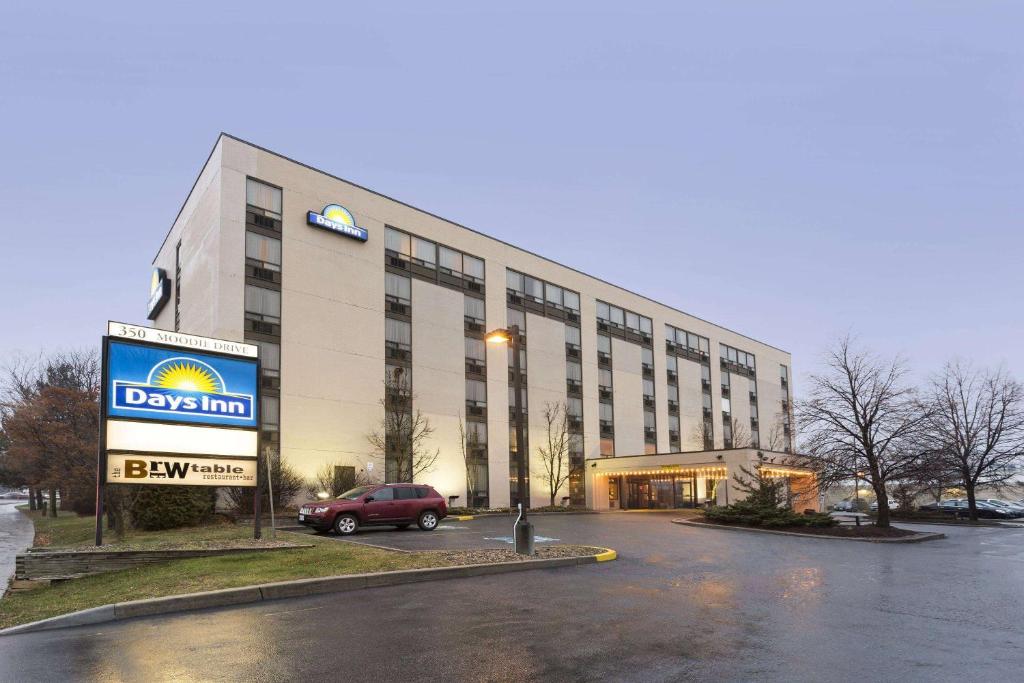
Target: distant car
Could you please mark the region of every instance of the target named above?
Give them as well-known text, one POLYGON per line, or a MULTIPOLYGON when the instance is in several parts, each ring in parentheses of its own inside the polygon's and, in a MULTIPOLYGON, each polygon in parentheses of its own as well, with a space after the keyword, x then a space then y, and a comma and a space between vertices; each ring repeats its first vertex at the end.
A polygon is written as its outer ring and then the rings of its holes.
POLYGON ((941 502, 928 502, 930 503, 925 503, 918 506, 918 511, 928 511, 932 512, 941 510, 941 502))
POLYGON ((352 535, 362 526, 391 525, 404 529, 415 523, 424 531, 434 531, 441 519, 447 516, 447 505, 445 500, 432 486, 421 484, 385 484, 387 485, 364 486, 351 489, 335 499, 306 503, 300 507, 297 520, 299 524, 311 527, 318 531, 332 530, 339 535, 352 535))

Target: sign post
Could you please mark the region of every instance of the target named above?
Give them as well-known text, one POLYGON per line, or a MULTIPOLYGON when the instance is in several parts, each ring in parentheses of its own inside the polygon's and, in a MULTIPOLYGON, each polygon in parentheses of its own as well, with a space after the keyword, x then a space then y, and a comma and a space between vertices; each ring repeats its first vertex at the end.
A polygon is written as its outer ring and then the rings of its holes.
MULTIPOLYGON (((260 394, 258 346, 120 323, 110 322, 103 340, 100 429, 97 468, 96 545, 101 545, 105 484, 222 486, 253 487, 258 491, 258 470, 260 394)), ((259 496, 257 492, 255 534, 259 539, 259 496)))

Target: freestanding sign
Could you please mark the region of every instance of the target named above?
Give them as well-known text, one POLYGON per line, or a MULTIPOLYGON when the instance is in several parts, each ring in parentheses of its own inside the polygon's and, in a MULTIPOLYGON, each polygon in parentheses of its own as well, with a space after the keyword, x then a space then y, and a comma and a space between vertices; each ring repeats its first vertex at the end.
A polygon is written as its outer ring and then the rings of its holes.
POLYGON ((256 345, 111 322, 103 339, 101 405, 97 484, 96 545, 102 545, 102 508, 104 487, 106 483, 254 487, 258 485, 259 421, 259 359, 256 345))

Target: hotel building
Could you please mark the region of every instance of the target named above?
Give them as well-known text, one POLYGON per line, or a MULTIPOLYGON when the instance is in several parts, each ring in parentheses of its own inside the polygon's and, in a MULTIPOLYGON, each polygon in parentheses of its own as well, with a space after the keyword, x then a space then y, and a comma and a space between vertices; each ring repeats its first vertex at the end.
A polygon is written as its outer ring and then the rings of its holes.
POLYGON ((375 480, 409 479, 401 459, 371 445, 369 436, 397 416, 418 416, 430 426, 420 445, 437 456, 431 467, 412 476, 432 485, 458 505, 501 507, 516 503, 516 458, 528 453, 528 505, 548 505, 549 489, 540 450, 549 440, 544 411, 556 406, 566 414, 568 478, 555 501, 599 509, 693 506, 712 498, 720 502, 743 496, 731 480, 740 466, 764 462, 792 482, 803 507, 816 507, 807 471, 785 464, 792 449, 792 363, 789 353, 234 137, 221 134, 152 263, 172 290, 151 317, 155 327, 258 344, 262 361, 262 442, 308 478, 325 465, 348 466, 375 480), (507 347, 484 343, 487 331, 514 326, 521 333, 522 396, 513 396, 511 353, 507 347), (526 444, 515 444, 513 418, 516 400, 522 401, 526 444))

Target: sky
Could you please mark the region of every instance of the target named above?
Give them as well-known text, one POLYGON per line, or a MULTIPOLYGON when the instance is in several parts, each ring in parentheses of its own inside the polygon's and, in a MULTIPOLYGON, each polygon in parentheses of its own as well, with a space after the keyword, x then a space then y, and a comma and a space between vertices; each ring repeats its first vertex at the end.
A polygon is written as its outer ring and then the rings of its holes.
POLYGON ((66 3, 4 1, 0 12, 0 365, 20 353, 98 346, 107 319, 144 323, 152 259, 219 132, 224 131, 791 352, 797 377, 818 367, 823 350, 845 333, 882 355, 902 354, 921 378, 955 355, 986 367, 1003 363, 1023 379, 1024 137, 1024 4, 1017 2, 807 2, 481 3, 66 3))

